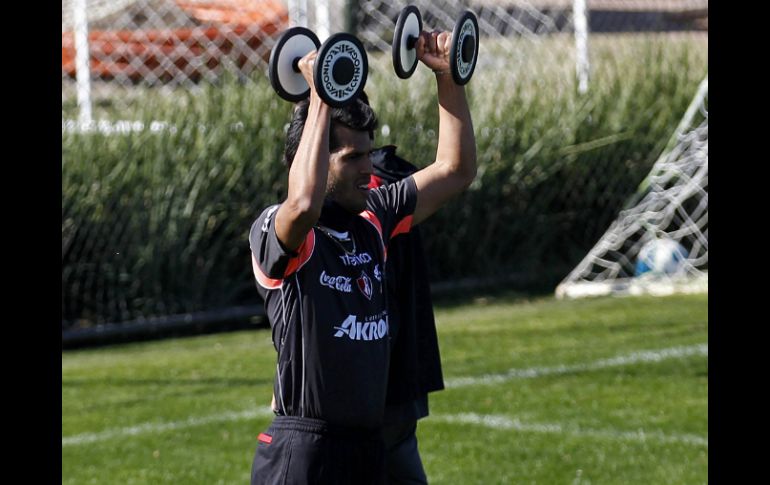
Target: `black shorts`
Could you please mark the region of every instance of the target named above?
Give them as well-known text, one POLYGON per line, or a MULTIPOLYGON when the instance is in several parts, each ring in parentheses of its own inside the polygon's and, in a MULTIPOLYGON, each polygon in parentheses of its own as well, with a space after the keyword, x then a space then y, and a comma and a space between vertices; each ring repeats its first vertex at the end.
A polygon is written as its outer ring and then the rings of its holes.
POLYGON ((339 485, 385 485, 385 450, 380 429, 367 430, 336 427, 317 419, 285 416, 277 416, 266 432, 260 434, 252 467, 251 484, 292 485, 322 484, 339 485))
POLYGON ((388 484, 393 485, 397 484, 424 485, 428 483, 419 452, 416 434, 417 420, 411 420, 387 425, 383 429, 384 440, 386 447, 388 484))

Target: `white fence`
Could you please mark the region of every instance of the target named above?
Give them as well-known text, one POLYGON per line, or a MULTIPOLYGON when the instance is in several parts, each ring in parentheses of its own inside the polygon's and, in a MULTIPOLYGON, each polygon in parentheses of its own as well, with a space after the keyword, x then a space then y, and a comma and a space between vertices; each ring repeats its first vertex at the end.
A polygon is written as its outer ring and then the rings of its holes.
POLYGON ((270 51, 280 33, 291 25, 302 25, 312 28, 322 41, 330 34, 339 31, 352 31, 363 41, 369 51, 389 51, 396 18, 403 7, 412 3, 420 8, 426 29, 451 29, 462 11, 469 8, 477 14, 482 37, 479 65, 510 70, 513 76, 524 63, 532 64, 522 44, 540 44, 545 38, 564 37, 546 50, 540 50, 538 64, 572 61, 581 92, 589 88, 590 59, 590 32, 707 30, 708 2, 704 0, 415 0, 326 0, 318 2, 299 0, 62 0, 62 120, 71 118, 75 104, 79 122, 93 122, 93 103, 104 97, 120 103, 120 91, 138 86, 169 88, 193 88, 201 82, 216 82, 227 71, 248 82, 255 75, 265 75, 270 51))

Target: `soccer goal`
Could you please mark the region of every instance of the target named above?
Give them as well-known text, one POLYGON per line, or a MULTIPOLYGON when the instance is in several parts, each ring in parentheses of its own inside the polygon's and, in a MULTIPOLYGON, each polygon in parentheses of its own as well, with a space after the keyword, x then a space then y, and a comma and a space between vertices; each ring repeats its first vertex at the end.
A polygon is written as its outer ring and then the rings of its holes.
POLYGON ((645 179, 606 232, 578 265, 556 288, 556 298, 575 298, 588 296, 641 294, 664 295, 676 293, 699 293, 708 291, 708 77, 706 76, 667 146, 645 179))

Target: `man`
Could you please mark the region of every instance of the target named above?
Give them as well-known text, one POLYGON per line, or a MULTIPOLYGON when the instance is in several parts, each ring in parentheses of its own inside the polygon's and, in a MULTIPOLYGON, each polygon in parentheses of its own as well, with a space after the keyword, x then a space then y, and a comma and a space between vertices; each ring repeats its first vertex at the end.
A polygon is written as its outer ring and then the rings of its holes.
POLYGON ((450 32, 422 32, 416 46, 418 58, 436 73, 439 105, 439 138, 435 162, 402 181, 370 191, 368 186, 372 172, 371 152, 377 117, 362 99, 335 110, 322 102, 313 85, 314 51, 301 59, 298 66, 311 89, 309 99, 297 104, 289 130, 284 160, 289 164, 288 195, 282 203, 265 209, 250 230, 253 269, 273 333, 273 342, 278 354, 274 389, 276 418, 265 433, 260 434, 252 468, 252 483, 384 483, 385 453, 382 438, 390 350, 385 275, 387 248, 392 237, 423 221, 470 184, 476 173, 475 139, 464 88, 455 84, 449 71, 450 32))
MULTIPOLYGON (((435 322, 427 270, 419 227, 413 227, 411 232, 400 234, 392 239, 388 251, 387 278, 389 322, 391 341, 391 358, 383 433, 387 455, 387 481, 389 485, 404 485, 427 484, 427 479, 419 452, 416 434, 417 420, 428 416, 428 393, 444 388, 435 322)), ((416 167, 396 154, 396 146, 388 145, 372 152, 371 157, 374 170, 370 188, 399 181, 417 171, 416 167)))

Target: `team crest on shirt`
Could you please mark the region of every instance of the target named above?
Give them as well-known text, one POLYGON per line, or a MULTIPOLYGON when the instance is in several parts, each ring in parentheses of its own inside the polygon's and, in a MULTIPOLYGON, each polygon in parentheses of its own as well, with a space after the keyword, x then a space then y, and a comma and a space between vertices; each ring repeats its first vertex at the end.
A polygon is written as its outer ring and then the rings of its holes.
POLYGON ((373 287, 372 282, 366 272, 362 271, 361 275, 357 278, 357 285, 362 294, 367 297, 370 301, 373 293, 373 287))

